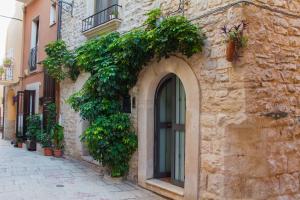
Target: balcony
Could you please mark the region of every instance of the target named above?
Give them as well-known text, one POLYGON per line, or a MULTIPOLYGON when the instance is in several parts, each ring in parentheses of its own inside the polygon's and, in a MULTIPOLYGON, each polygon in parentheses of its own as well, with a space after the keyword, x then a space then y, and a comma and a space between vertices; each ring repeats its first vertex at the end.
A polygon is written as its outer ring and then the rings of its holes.
POLYGON ((115 4, 87 18, 82 21, 82 31, 85 36, 89 38, 102 34, 103 34, 114 31, 118 28, 121 22, 119 13, 121 6, 117 4, 115 4))
POLYGON ((0 70, 0 85, 8 85, 14 82, 14 76, 13 67, 11 66, 9 67, 0 68, 1 72, 0 70))
POLYGON ((29 61, 29 71, 31 72, 36 70, 37 66, 37 50, 38 50, 37 46, 35 47, 34 47, 30 50, 29 61))
POLYGON ((0 68, 0 85, 8 85, 14 83, 17 75, 15 74, 14 73, 14 65, 15 67, 14 59, 10 57, 4 58, 2 66, 0 68))

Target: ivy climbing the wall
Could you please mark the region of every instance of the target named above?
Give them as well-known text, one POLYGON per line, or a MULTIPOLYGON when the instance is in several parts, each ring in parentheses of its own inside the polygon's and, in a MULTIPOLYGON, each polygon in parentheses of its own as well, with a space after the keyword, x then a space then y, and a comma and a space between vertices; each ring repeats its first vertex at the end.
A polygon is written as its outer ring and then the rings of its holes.
POLYGON ((112 176, 122 176, 126 174, 129 168, 128 164, 132 155, 137 147, 137 137, 133 130, 129 115, 123 112, 122 103, 122 99, 128 96, 130 89, 136 84, 139 73, 147 63, 155 59, 158 61, 163 58, 167 58, 173 54, 179 53, 189 57, 196 53, 201 52, 204 45, 205 36, 199 28, 191 23, 183 16, 173 16, 162 18, 161 10, 155 9, 148 13, 148 19, 144 22, 145 28, 141 29, 136 29, 122 35, 118 33, 111 33, 88 41, 80 47, 72 52, 67 50, 65 43, 61 41, 49 44, 46 48, 48 57, 43 63, 51 76, 57 80, 62 80, 67 77, 76 78, 80 71, 89 72, 91 75, 84 85, 82 89, 71 96, 67 101, 75 111, 79 112, 82 118, 88 120, 90 124, 86 131, 82 134, 81 139, 87 143, 90 154, 95 159, 109 168, 112 176))

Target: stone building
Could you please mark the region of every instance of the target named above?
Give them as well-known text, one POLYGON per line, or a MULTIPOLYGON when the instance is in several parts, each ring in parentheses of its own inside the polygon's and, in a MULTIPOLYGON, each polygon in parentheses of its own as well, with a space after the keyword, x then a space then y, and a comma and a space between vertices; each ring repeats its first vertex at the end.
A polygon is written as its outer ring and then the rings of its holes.
MULTIPOLYGON (((300 49, 300 2, 296 0, 256 0, 252 1, 230 0, 212 0, 208 1, 198 0, 149 0, 137 1, 121 0, 108 4, 112 1, 74 0, 73 14, 64 11, 62 17, 62 36, 71 50, 79 46, 89 38, 112 31, 125 32, 136 27, 140 27, 146 18, 145 13, 160 6, 166 15, 172 13, 183 14, 195 24, 202 28, 207 37, 203 53, 188 58, 178 55, 157 62, 153 61, 140 73, 137 85, 131 90, 132 106, 132 114, 139 140, 139 147, 132 160, 128 178, 143 187, 172 199, 194 200, 199 199, 300 199, 300 49), (163 168, 172 174, 171 183, 165 180, 170 177, 164 176, 157 178, 157 168, 153 165, 158 156, 153 154, 157 137, 170 130, 161 128, 159 135, 153 121, 164 118, 163 114, 154 117, 157 101, 168 98, 163 94, 171 81, 176 82, 176 90, 170 87, 171 95, 178 96, 176 91, 182 91, 179 98, 184 105, 173 108, 165 107, 165 113, 174 108, 179 114, 170 118, 182 118, 183 129, 177 130, 175 139, 180 143, 173 156, 181 155, 181 159, 170 169, 163 168), (243 19, 249 24, 245 33, 249 39, 248 44, 235 62, 227 62, 225 55, 226 46, 221 29, 224 25, 231 26, 239 24, 243 19), (100 14, 93 15, 107 8, 118 9, 118 16, 105 15, 106 19, 96 19, 100 14), (183 184, 173 184, 174 179, 183 184)), ((80 89, 89 75, 82 73, 75 83, 70 80, 63 81, 60 86, 61 96, 61 122, 65 129, 66 155, 80 159, 87 159, 87 151, 78 138, 88 124, 64 102, 69 96, 80 89)), ((175 97, 173 103, 178 103, 175 97)))

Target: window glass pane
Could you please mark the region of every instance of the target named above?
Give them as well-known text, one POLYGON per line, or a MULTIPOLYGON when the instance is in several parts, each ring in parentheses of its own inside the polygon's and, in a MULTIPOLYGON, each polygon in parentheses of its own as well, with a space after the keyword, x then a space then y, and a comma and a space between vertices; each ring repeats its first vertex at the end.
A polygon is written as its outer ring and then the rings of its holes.
POLYGON ((50 25, 54 24, 56 20, 56 5, 54 4, 52 4, 50 8, 50 25))
POLYGON ((184 153, 185 145, 185 136, 184 132, 180 131, 176 131, 175 136, 175 180, 184 182, 184 161, 185 157, 184 153))
POLYGON ((167 129, 164 128, 160 129, 159 140, 159 171, 162 173, 166 172, 170 172, 171 160, 171 129, 167 129))
POLYGON ((171 122, 172 120, 172 93, 171 82, 170 82, 162 89, 160 99, 160 122, 171 122))
POLYGON ((179 124, 185 124, 186 103, 185 92, 184 88, 182 83, 178 77, 176 77, 176 123, 179 124))

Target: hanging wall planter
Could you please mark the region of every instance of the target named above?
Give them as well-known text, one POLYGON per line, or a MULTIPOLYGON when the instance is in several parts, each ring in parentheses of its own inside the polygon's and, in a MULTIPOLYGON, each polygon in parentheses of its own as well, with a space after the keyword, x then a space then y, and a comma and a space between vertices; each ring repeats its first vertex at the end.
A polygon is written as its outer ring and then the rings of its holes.
POLYGON ((246 47, 248 39, 243 33, 246 28, 247 25, 244 20, 239 25, 228 28, 225 25, 222 29, 222 32, 226 35, 226 39, 225 41, 227 45, 226 52, 226 58, 229 62, 233 62, 234 60, 238 58, 239 54, 239 50, 246 47))
POLYGON ((232 40, 230 40, 227 44, 226 53, 226 57, 227 61, 232 62, 233 62, 235 53, 235 42, 232 40))

